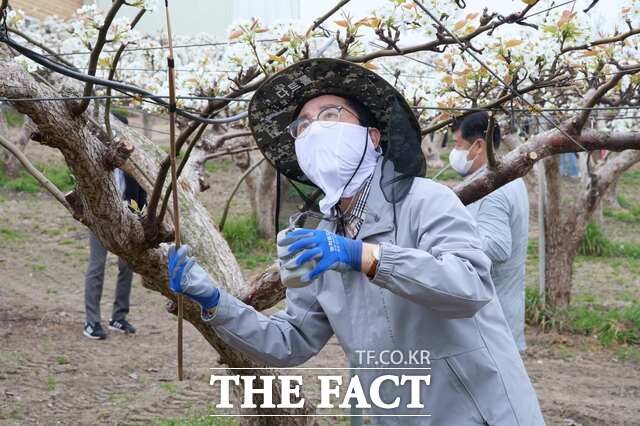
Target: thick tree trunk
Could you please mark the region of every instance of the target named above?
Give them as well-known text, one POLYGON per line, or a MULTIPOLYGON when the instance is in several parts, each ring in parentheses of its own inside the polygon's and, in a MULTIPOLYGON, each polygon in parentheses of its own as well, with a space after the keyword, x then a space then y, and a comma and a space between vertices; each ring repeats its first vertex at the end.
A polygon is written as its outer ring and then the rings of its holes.
POLYGON ((602 202, 602 197, 624 172, 634 164, 640 161, 640 151, 628 149, 607 162, 601 162, 598 166, 593 168, 590 175, 583 175, 581 180, 583 189, 574 203, 567 205, 562 205, 562 195, 557 156, 550 157, 545 160, 546 184, 547 188, 545 208, 545 266, 546 300, 547 304, 560 309, 565 308, 570 304, 571 299, 573 264, 588 224, 593 218, 602 202))
POLYGON ((558 157, 554 156, 544 160, 545 164, 546 190, 546 198, 544 216, 544 229, 539 231, 545 233, 545 300, 549 305, 561 308, 568 306, 571 294, 572 266, 575 255, 575 251, 569 234, 570 230, 566 229, 562 209, 561 187, 558 166, 558 157))
MULTIPOLYGON (((16 108, 22 113, 29 115, 38 129, 42 143, 60 150, 77 181, 77 187, 73 195, 74 216, 92 230, 108 250, 125 260, 142 277, 144 287, 159 292, 175 303, 175 296, 169 289, 166 269, 167 259, 167 246, 150 243, 143 221, 121 203, 112 175, 112 159, 122 162, 121 167, 135 178, 147 192, 151 191, 159 165, 165 154, 148 140, 115 120, 112 124, 116 136, 112 142, 103 142, 93 134, 92 125, 82 116, 74 118, 65 102, 16 103, 16 108), (117 149, 124 141, 135 148, 129 157, 116 158, 123 153, 117 149)), ((204 207, 196 199, 195 194, 199 190, 197 182, 190 182, 182 178, 179 182, 179 197, 183 242, 190 245, 192 253, 215 281, 228 292, 250 302, 258 310, 266 309, 282 298, 281 285, 275 273, 267 274, 248 286, 243 279, 240 269, 226 242, 216 229, 204 207)), ((250 359, 241 351, 236 351, 221 341, 210 327, 201 320, 198 305, 185 300, 184 319, 193 324, 220 355, 220 361, 230 367, 248 367, 253 369, 243 370, 243 374, 261 375, 274 373, 250 359)), ((12 98, 60 96, 53 89, 37 82, 13 61, 3 59, 0 47, 0 96, 12 98)), ((260 417, 261 424, 305 424, 304 418, 288 417, 260 417)), ((308 404, 303 410, 271 409, 268 414, 308 413, 315 409, 308 404)), ((163 224, 163 235, 170 235, 170 228, 163 224)))

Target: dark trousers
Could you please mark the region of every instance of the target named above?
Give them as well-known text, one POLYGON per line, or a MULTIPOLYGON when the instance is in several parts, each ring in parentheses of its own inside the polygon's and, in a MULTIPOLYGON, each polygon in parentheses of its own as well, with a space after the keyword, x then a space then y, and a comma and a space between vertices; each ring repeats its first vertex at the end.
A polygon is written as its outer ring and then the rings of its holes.
MULTIPOLYGON (((91 231, 89 236, 90 246, 90 250, 89 263, 85 278, 85 309, 87 322, 92 323, 101 321, 100 308, 100 302, 103 288, 105 267, 107 255, 107 251, 95 235, 91 231)), ((118 276, 112 315, 112 320, 124 320, 129 311, 129 302, 131 290, 133 273, 124 261, 118 258, 118 276)))

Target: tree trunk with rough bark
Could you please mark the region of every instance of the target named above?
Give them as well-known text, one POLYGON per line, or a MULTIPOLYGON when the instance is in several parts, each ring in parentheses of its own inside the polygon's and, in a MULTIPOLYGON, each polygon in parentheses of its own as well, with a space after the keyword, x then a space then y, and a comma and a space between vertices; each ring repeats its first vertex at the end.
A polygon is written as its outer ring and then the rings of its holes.
POLYGON ((626 170, 640 161, 640 150, 627 150, 607 161, 601 161, 591 169, 591 175, 585 173, 580 180, 582 189, 575 202, 563 204, 562 200, 561 181, 559 174, 558 160, 556 156, 545 159, 545 166, 547 190, 545 208, 545 263, 546 303, 553 307, 563 309, 569 306, 571 298, 573 271, 573 264, 588 225, 598 214, 604 196, 626 170))
MULTIPOLYGON (((135 272, 141 275, 146 288, 159 292, 173 302, 177 299, 168 286, 167 267, 167 245, 160 243, 145 225, 145 218, 137 216, 121 203, 112 175, 113 166, 120 167, 135 178, 147 192, 151 192, 161 160, 166 156, 159 148, 142 136, 115 120, 112 124, 116 137, 111 141, 98 138, 92 124, 84 116, 74 117, 70 112, 70 105, 63 102, 16 103, 16 109, 32 118, 40 134, 39 141, 48 146, 59 149, 77 182, 77 187, 68 198, 71 202, 74 217, 93 231, 107 249, 127 262, 135 272), (133 146, 133 151, 120 149, 123 144, 133 146)), ((249 285, 244 281, 240 268, 227 243, 216 229, 207 212, 195 196, 199 188, 198 183, 181 178, 179 182, 179 199, 181 218, 182 241, 190 245, 192 253, 220 287, 250 304, 258 310, 264 310, 281 300, 284 294, 277 272, 270 269, 249 285)), ((185 298, 184 318, 194 326, 220 355, 220 362, 231 368, 238 367, 253 368, 242 372, 247 375, 274 375, 271 371, 221 341, 212 328, 201 320, 199 306, 185 298)), ((14 62, 2 57, 4 52, 0 47, 0 96, 21 98, 28 97, 55 97, 59 95, 51 88, 38 82, 14 62)), ((260 417, 260 424, 306 424, 304 417, 260 417)), ((308 403, 304 409, 293 410, 279 408, 267 410, 269 414, 305 414, 314 411, 314 407, 308 403)), ((161 224, 160 234, 167 240, 171 239, 171 223, 161 224)), ((274 395, 279 395, 279 390, 275 384, 274 395)), ((246 412, 262 412, 260 408, 246 412)))

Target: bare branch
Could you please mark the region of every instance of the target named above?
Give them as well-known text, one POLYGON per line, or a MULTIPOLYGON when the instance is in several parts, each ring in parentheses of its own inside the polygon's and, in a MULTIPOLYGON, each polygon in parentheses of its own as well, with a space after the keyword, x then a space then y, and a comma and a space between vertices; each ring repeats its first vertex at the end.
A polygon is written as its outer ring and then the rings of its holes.
MULTIPOLYGON (((110 119, 112 101, 110 97, 112 92, 112 87, 107 87, 106 93, 107 99, 105 103, 104 120, 107 134, 109 139, 113 137, 112 133, 110 119)), ((129 43, 122 43, 116 53, 110 67, 108 78, 108 80, 114 80, 119 61, 124 51, 129 43)), ((147 9, 141 9, 136 16, 130 26, 132 31, 145 13, 147 9)))
POLYGON ((55 51, 43 44, 38 42, 32 38, 28 35, 17 29, 13 28, 8 28, 8 31, 17 35, 24 39, 28 42, 39 48, 44 51, 56 58, 59 62, 71 68, 76 69, 74 64, 66 60, 62 57, 55 51))
MULTIPOLYGON (((96 43, 91 53, 87 73, 88 75, 95 76, 101 52, 107 40, 107 33, 112 23, 120 8, 125 4, 125 0, 114 0, 110 9, 106 16, 104 21, 99 31, 96 43)), ((83 113, 88 108, 90 100, 85 99, 73 106, 73 113, 77 116, 83 113)), ((82 95, 86 97, 91 96, 93 90, 93 82, 87 82, 82 95)))
POLYGON ((18 159, 25 169, 57 200, 71 213, 73 214, 73 210, 65 198, 64 194, 35 167, 24 154, 16 146, 3 136, 0 134, 0 144, 14 156, 18 159))
POLYGON ((224 227, 230 206, 232 200, 240 187, 242 183, 247 177, 250 174, 260 165, 265 161, 265 157, 263 157, 247 169, 240 177, 236 183, 227 200, 224 208, 223 213, 218 226, 220 231, 222 231, 224 227))
POLYGON ((203 160, 203 163, 209 160, 229 155, 233 155, 241 153, 256 150, 259 148, 256 146, 250 146, 252 147, 248 147, 235 150, 229 150, 221 152, 218 152, 205 156, 203 160))
POLYGON ((487 159, 488 165, 489 170, 496 170, 498 167, 498 163, 495 156, 494 146, 493 139, 494 141, 495 125, 495 117, 493 113, 489 113, 489 117, 487 131, 485 140, 486 144, 487 159))
MULTIPOLYGON (((523 88, 518 88, 518 89, 498 98, 492 102, 476 107, 479 109, 495 109, 510 101, 511 100, 516 98, 521 95, 544 88, 561 85, 566 83, 567 77, 565 76, 558 76, 551 80, 537 82, 523 88)), ((443 128, 451 124, 455 119, 464 117, 474 112, 473 110, 464 112, 457 116, 443 121, 423 129, 421 131, 423 135, 428 134, 443 128)))
MULTIPOLYGON (((613 76, 610 80, 603 84, 587 97, 583 105, 584 108, 593 108, 606 94, 606 93, 617 85, 624 75, 632 73, 628 71, 620 71, 613 76)), ((574 130, 576 134, 580 133, 584 127, 591 113, 591 109, 584 109, 574 122, 574 130)))
POLYGON ((206 151, 211 153, 216 151, 227 141, 235 138, 251 136, 253 134, 249 131, 241 131, 239 132, 228 132, 217 138, 212 142, 207 142, 202 144, 201 148, 206 151))
MULTIPOLYGON (((356 56, 344 56, 345 60, 358 63, 367 62, 380 57, 399 56, 422 51, 435 51, 444 46, 457 44, 457 41, 451 37, 446 37, 439 32, 436 39, 429 42, 402 48, 388 48, 362 55, 356 56)), ((510 15, 500 20, 496 20, 490 19, 488 23, 483 24, 467 35, 459 37, 461 41, 468 45, 472 39, 486 32, 491 32, 502 25, 510 23, 515 23, 522 19, 526 13, 532 6, 527 6, 522 11, 510 15)))
MULTIPOLYGON (((486 170, 473 180, 468 182, 464 182, 456 186, 454 190, 464 204, 469 204, 483 197, 496 189, 513 180, 526 174, 537 161, 561 153, 581 151, 580 147, 560 132, 556 130, 551 130, 534 137, 527 143, 522 145, 502 158, 499 167, 495 170, 486 170)), ((640 150, 640 132, 608 133, 596 131, 586 131, 575 138, 587 151, 605 149, 616 152, 631 149, 640 150)))
POLYGON ((337 3, 334 7, 325 14, 313 21, 313 23, 306 32, 306 36, 309 36, 310 33, 316 29, 330 17, 339 10, 351 0, 342 0, 337 3))
POLYGON ((570 52, 580 50, 590 50, 592 47, 622 41, 632 36, 640 33, 640 28, 636 28, 624 33, 620 34, 616 36, 608 37, 604 38, 580 45, 564 47, 560 52, 560 55, 570 52))

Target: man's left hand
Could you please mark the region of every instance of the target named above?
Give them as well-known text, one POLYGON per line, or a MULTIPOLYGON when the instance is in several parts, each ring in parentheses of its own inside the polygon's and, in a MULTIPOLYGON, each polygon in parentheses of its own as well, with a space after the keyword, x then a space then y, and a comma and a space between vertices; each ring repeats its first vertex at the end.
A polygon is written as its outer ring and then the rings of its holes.
POLYGON ((298 229, 287 234, 285 241, 281 242, 282 245, 289 245, 288 252, 292 254, 300 253, 284 266, 289 269, 294 269, 311 260, 315 260, 316 264, 313 270, 307 276, 302 277, 302 281, 310 281, 330 269, 341 271, 353 270, 361 272, 362 252, 363 244, 361 240, 352 240, 324 230, 298 229))

